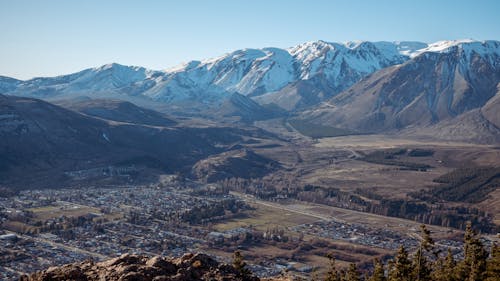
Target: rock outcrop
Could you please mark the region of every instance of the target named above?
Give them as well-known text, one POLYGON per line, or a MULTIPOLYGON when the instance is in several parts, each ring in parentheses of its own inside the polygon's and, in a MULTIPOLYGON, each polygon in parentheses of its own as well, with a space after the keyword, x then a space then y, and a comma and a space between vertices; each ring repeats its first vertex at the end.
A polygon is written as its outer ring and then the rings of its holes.
POLYGON ((239 271, 231 265, 218 262, 208 255, 187 253, 180 258, 168 258, 156 256, 151 258, 145 256, 126 254, 110 260, 99 262, 88 261, 49 268, 43 271, 34 273, 28 276, 21 276, 20 281, 46 281, 50 280, 57 281, 67 280, 80 281, 99 281, 103 280, 114 281, 148 281, 173 280, 177 281, 200 280, 227 280, 258 281, 260 278, 239 271))

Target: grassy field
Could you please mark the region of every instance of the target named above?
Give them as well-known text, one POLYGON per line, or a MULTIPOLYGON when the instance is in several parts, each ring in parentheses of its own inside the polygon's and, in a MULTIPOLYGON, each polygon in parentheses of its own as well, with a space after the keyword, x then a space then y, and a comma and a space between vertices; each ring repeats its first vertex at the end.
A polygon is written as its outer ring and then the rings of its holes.
POLYGON ((28 209, 28 211, 33 212, 35 219, 44 220, 55 218, 62 216, 71 217, 76 217, 84 215, 91 213, 99 214, 100 212, 98 209, 85 206, 69 204, 68 205, 64 205, 46 206, 28 209))
POLYGON ((224 231, 240 227, 245 227, 252 226, 259 230, 264 231, 269 228, 277 226, 280 227, 288 227, 302 224, 315 222, 319 219, 311 216, 298 214, 293 212, 289 212, 270 207, 249 203, 256 210, 249 211, 247 217, 225 221, 214 226, 217 231, 224 231))

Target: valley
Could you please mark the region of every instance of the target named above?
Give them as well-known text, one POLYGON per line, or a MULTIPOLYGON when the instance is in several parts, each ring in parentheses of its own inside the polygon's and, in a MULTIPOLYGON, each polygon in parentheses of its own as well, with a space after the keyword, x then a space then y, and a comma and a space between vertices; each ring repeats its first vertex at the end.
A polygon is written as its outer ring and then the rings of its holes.
MULTIPOLYGON (((228 192, 209 184, 179 182, 175 176, 164 176, 163 182, 147 186, 120 186, 112 188, 51 189, 24 191, 14 197, 1 199, 0 203, 4 234, 1 238, 3 259, 0 265, 3 278, 12 278, 19 274, 18 268, 29 268, 34 271, 48 266, 88 259, 100 260, 126 253, 179 256, 188 251, 203 252, 217 256, 219 260, 228 262, 235 249, 243 251, 253 270, 263 276, 271 276, 279 273, 286 268, 300 274, 310 274, 313 268, 326 266, 328 262, 325 255, 329 249, 334 249, 340 264, 351 262, 365 263, 369 267, 374 256, 385 259, 402 243, 412 249, 418 242, 418 222, 385 217, 337 208, 291 200, 276 202, 263 201, 251 196, 234 192, 228 192), (209 216, 193 211, 198 208, 214 208, 214 202, 222 202, 225 207, 209 216), (197 217, 201 215, 205 218, 200 221, 197 217)), ((447 228, 431 227, 434 236, 444 245, 461 245, 454 241, 462 235, 460 231, 447 228)))
POLYGON ((286 49, 271 48, 239 50, 213 59, 194 61, 169 70, 155 71, 139 67, 110 64, 63 76, 36 78, 23 81, 0 76, 0 278, 12 280, 23 274, 57 265, 91 259, 100 261, 127 253, 181 257, 185 252, 203 252, 229 263, 236 250, 245 256, 251 270, 261 277, 275 276, 288 271, 305 278, 326 273, 330 262, 326 255, 332 254, 341 269, 355 262, 360 270, 372 270, 374 257, 387 263, 401 244, 412 253, 423 239, 418 227, 425 223, 443 254, 448 248, 456 259, 463 259, 462 238, 469 222, 482 236, 481 241, 489 250, 499 238, 494 235, 500 231, 500 132, 498 120, 500 89, 500 43, 496 41, 456 40, 430 44, 414 42, 309 42, 286 49))
MULTIPOLYGON (((3 261, 0 270, 6 279, 20 275, 16 268, 44 269, 48 266, 77 261, 89 258, 101 260, 127 253, 176 256, 188 252, 203 252, 217 257, 220 261, 229 262, 234 251, 242 251, 252 270, 260 276, 275 276, 285 270, 299 276, 310 277, 312 273, 321 274, 328 264, 327 254, 332 250, 341 268, 354 261, 361 269, 370 268, 374 257, 388 260, 401 244, 411 250, 419 243, 419 224, 428 223, 436 244, 444 250, 450 248, 458 258, 461 254, 462 227, 466 220, 476 220, 475 227, 484 231, 483 242, 489 245, 498 239, 489 234, 492 225, 498 225, 500 198, 494 189, 478 202, 441 202, 440 212, 448 208, 447 217, 455 212, 453 208, 476 208, 484 213, 471 212, 446 224, 423 217, 410 217, 411 213, 396 212, 386 207, 394 202, 427 203, 413 195, 423 189, 429 191, 440 185, 434 179, 463 167, 499 167, 500 151, 497 146, 386 135, 359 135, 315 139, 301 134, 285 124, 284 119, 255 122, 261 128, 276 127, 267 135, 257 135, 234 149, 202 160, 211 163, 207 172, 217 174, 220 168, 224 176, 192 178, 197 173, 171 175, 161 174, 149 179, 147 184, 137 182, 123 185, 120 174, 98 171, 99 177, 79 171, 76 187, 21 190, 1 200, 2 233, 17 235, 15 240, 2 240, 4 255, 12 257, 3 261), (260 177, 248 177, 244 170, 263 164, 260 177), (240 151, 250 151, 257 156, 249 157, 240 151), (32 259, 42 255, 47 258, 32 259)), ((439 217, 439 213, 431 209, 424 212, 439 217)))

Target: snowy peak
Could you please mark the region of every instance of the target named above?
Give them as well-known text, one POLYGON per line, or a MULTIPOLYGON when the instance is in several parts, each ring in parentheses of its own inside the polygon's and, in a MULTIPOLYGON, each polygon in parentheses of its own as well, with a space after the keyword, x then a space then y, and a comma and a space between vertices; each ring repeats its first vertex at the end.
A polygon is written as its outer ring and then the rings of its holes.
POLYGON ((480 76, 489 75, 489 73, 500 75, 500 41, 478 41, 468 39, 464 40, 441 41, 431 44, 426 48, 419 50, 412 55, 412 61, 419 61, 426 62, 428 57, 436 61, 442 61, 447 70, 457 66, 457 71, 464 77, 472 79, 481 79, 480 76), (471 73, 477 73, 473 76, 471 73))
POLYGON ((328 86, 338 92, 350 86, 365 76, 385 67, 405 62, 409 57, 401 54, 396 44, 388 42, 379 42, 357 41, 342 43, 331 43, 323 41, 316 41, 301 44, 288 50, 300 66, 300 79, 305 80, 311 79, 319 75, 326 79, 328 86))
MULTIPOLYGON (((69 95, 83 93, 93 95, 97 95, 100 93, 113 93, 121 91, 126 88, 140 88, 144 88, 143 84, 149 81, 152 77, 156 76, 159 72, 136 66, 126 66, 114 63, 98 67, 86 69, 75 73, 53 77, 39 77, 24 81, 20 81, 15 88, 5 93, 23 96, 30 96, 38 98, 49 98, 61 95, 69 95)), ((124 91, 128 94, 130 92, 124 91)))
POLYGON ((342 43, 336 43, 319 40, 305 43, 286 49, 275 48, 247 49, 238 50, 212 59, 193 61, 162 71, 155 71, 136 66, 126 66, 114 63, 84 70, 76 73, 49 78, 37 78, 25 81, 19 81, 0 79, 0 93, 47 98, 55 96, 85 93, 90 93, 98 97, 102 95, 110 95, 114 98, 144 98, 165 103, 194 102, 205 105, 221 104, 235 93, 249 97, 253 97, 285 91, 299 84, 308 84, 307 88, 317 87, 310 92, 321 93, 321 97, 312 98, 322 100, 337 94, 358 82, 365 77, 377 71, 390 66, 402 64, 417 57, 422 54, 450 52, 456 50, 465 54, 468 60, 478 54, 493 65, 500 65, 500 41, 478 41, 468 40, 442 41, 431 44, 407 41, 395 42, 385 42, 353 41, 342 43))
POLYGON ((216 58, 202 61, 193 61, 172 69, 166 70, 165 89, 161 95, 154 93, 148 96, 170 101, 175 100, 176 93, 182 93, 182 97, 195 97, 199 98, 209 94, 228 97, 233 93, 237 93, 248 96, 258 96, 266 93, 278 91, 291 84, 301 80, 316 79, 323 80, 325 84, 335 92, 339 92, 369 74, 379 69, 406 61, 407 57, 400 54, 397 47, 393 44, 388 42, 351 42, 344 44, 321 41, 304 43, 288 49, 271 48, 238 50, 216 58))
POLYGON ((108 72, 116 74, 121 74, 121 73, 125 74, 136 73, 143 73, 150 72, 143 67, 137 66, 127 66, 116 63, 109 63, 111 64, 106 64, 99 67, 91 68, 95 72, 108 72))
POLYGON ((461 40, 454 40, 440 41, 430 44, 425 48, 420 49, 413 53, 410 57, 415 57, 421 54, 429 52, 434 53, 447 53, 451 52, 455 50, 462 50, 469 54, 474 52, 480 55, 494 55, 492 54, 500 55, 500 42, 492 40, 480 41, 469 39, 465 39, 461 40))
POLYGON ((469 133, 486 134, 481 139, 498 139, 498 128, 488 123, 497 124, 498 121, 492 110, 494 102, 490 102, 497 95, 500 82, 500 70, 499 41, 483 41, 461 40, 459 41, 443 41, 432 44, 422 50, 418 50, 420 54, 400 65, 381 70, 361 80, 320 106, 313 107, 302 115, 304 119, 313 120, 319 124, 335 124, 340 128, 367 133, 406 129, 410 130, 427 126, 433 126, 441 122, 449 122, 454 125, 449 128, 453 136, 464 139, 475 136, 464 136, 469 133), (471 114, 470 124, 462 124, 462 114, 471 114), (491 113, 482 116, 483 112, 491 113), (484 107, 488 104, 492 107, 484 107))
POLYGON ((311 59, 323 56, 326 52, 330 50, 334 50, 337 48, 343 48, 344 46, 340 44, 336 43, 331 43, 320 40, 318 41, 308 42, 292 47, 287 50, 291 55, 300 60, 304 60, 311 59))
POLYGON ((445 52, 449 50, 451 48, 456 46, 460 46, 464 44, 475 43, 480 43, 471 39, 463 39, 461 40, 445 40, 436 42, 431 44, 426 48, 419 50, 419 52, 445 52))
POLYGON ((174 100, 179 93, 186 98, 192 97, 199 98, 203 98, 207 95, 223 96, 227 97, 234 93, 249 95, 278 90, 296 79, 294 72, 293 59, 287 51, 276 48, 266 48, 262 49, 248 49, 238 50, 220 57, 201 61, 193 61, 165 71, 165 77, 160 84, 164 85, 164 89, 161 99, 174 100))
POLYGON ((142 67, 134 66, 125 66, 120 64, 113 63, 111 64, 107 64, 97 68, 93 68, 92 70, 87 72, 76 80, 75 82, 81 85, 88 85, 94 82, 94 85, 88 88, 99 89, 111 89, 120 88, 145 79, 151 74, 151 72, 142 67))
POLYGON ((421 49, 427 48, 429 44, 415 41, 396 41, 394 42, 393 42, 397 49, 400 54, 410 57, 411 56, 416 52, 421 49))

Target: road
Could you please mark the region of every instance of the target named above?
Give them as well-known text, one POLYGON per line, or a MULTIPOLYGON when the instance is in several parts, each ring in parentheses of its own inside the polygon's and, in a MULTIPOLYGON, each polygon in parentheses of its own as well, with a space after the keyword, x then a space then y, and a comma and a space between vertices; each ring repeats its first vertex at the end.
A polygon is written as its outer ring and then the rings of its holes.
MULTIPOLYGON (((330 215, 309 210, 300 209, 292 206, 261 200, 246 194, 231 191, 230 194, 240 198, 245 201, 264 206, 278 209, 279 210, 291 212, 316 218, 327 221, 334 221, 340 223, 351 223, 354 221, 347 221, 335 216, 330 215)), ((368 220, 371 218, 376 219, 376 221, 384 221, 388 224, 391 224, 395 226, 401 225, 405 225, 408 230, 399 232, 404 233, 410 237, 415 238, 416 230, 411 230, 407 226, 411 226, 417 230, 421 223, 401 218, 390 217, 342 208, 323 205, 317 205, 320 207, 325 207, 332 211, 347 215, 356 215, 357 218, 364 218, 368 220)), ((447 228, 436 226, 429 226, 429 228, 434 231, 444 232, 450 230, 447 228)), ((314 206, 314 203, 302 203, 306 206, 314 206)), ((366 224, 367 223, 359 220, 354 223, 366 224)), ((372 225, 372 227, 378 227, 369 223, 366 225, 372 225)), ((378 226, 382 228, 386 226, 382 225, 378 226)))
POLYGON ((274 208, 281 210, 299 214, 317 218, 321 220, 328 221, 334 221, 342 223, 345 223, 345 221, 334 217, 310 211, 301 210, 293 207, 276 203, 260 200, 252 196, 236 192, 230 191, 230 194, 239 198, 247 202, 250 202, 264 206, 274 208))

